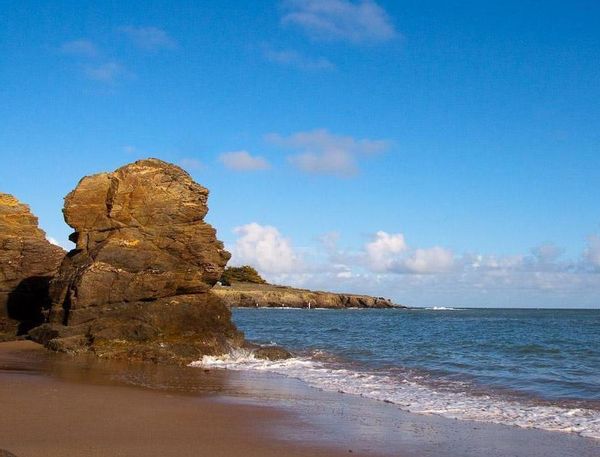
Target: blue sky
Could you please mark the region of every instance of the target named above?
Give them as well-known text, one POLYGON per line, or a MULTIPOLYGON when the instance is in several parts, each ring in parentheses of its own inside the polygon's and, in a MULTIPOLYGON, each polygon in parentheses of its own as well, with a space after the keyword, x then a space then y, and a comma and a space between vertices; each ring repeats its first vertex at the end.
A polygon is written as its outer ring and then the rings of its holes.
POLYGON ((233 263, 252 262, 271 280, 310 287, 387 295, 402 303, 426 306, 600 306, 600 3, 592 1, 500 2, 297 0, 249 2, 225 0, 208 2, 122 2, 0 2, 0 188, 31 205, 48 235, 67 247, 69 230, 61 218, 62 199, 84 175, 111 170, 136 159, 152 156, 180 164, 211 191, 209 219, 234 255, 233 263))

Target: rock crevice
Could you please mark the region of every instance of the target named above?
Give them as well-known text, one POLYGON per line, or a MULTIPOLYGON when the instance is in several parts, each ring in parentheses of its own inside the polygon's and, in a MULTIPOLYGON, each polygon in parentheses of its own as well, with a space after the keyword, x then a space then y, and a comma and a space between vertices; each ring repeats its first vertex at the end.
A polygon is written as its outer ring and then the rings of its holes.
POLYGON ((45 234, 38 226, 38 220, 31 212, 28 206, 20 202, 12 195, 0 193, 0 341, 12 339, 26 332, 43 321, 43 315, 49 304, 48 288, 50 280, 56 273, 65 253, 63 249, 48 242, 45 234))

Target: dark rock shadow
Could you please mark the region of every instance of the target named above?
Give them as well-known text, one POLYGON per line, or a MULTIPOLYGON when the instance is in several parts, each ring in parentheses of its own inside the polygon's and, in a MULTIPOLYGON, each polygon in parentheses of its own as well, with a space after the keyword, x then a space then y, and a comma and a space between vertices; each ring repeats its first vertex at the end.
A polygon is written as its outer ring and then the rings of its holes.
POLYGON ((35 276, 24 279, 20 282, 14 290, 9 293, 7 304, 7 312, 9 318, 19 322, 17 335, 23 335, 33 328, 41 324, 45 321, 45 315, 50 306, 49 290, 50 276, 35 276))

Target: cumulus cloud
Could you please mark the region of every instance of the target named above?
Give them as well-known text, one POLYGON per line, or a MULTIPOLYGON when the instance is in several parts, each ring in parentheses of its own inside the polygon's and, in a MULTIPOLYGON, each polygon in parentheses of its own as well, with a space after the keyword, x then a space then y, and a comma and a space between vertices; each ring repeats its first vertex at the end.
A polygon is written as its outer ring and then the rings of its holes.
POLYGON ((451 270, 454 265, 454 255, 450 250, 436 246, 435 247, 423 249, 417 249, 407 258, 399 261, 396 267, 399 271, 405 270, 411 273, 425 274, 436 273, 443 273, 451 270))
POLYGON ((91 65, 84 67, 84 73, 88 78, 99 82, 108 83, 115 83, 120 80, 132 76, 132 74, 122 65, 113 61, 97 65, 91 65))
POLYGON ((331 70, 335 68, 335 65, 329 60, 323 57, 310 57, 291 49, 280 50, 276 50, 266 46, 263 50, 263 54, 266 59, 272 62, 291 67, 297 68, 303 70, 331 70))
POLYGON ((291 163, 300 170, 308 173, 329 174, 347 177, 354 175, 358 172, 358 163, 359 159, 384 151, 389 148, 389 142, 384 140, 356 139, 350 136, 334 135, 324 128, 311 131, 298 132, 288 136, 284 136, 277 134, 270 134, 266 136, 267 141, 273 144, 297 151, 296 153, 288 157, 291 163))
POLYGON ((389 234, 383 231, 378 231, 375 235, 373 240, 365 245, 365 249, 369 265, 373 271, 382 272, 390 270, 393 266, 398 256, 407 251, 408 247, 403 234, 389 234))
POLYGON ((258 156, 253 156, 248 152, 244 150, 236 151, 222 153, 219 157, 219 159, 226 168, 237 171, 253 171, 269 169, 270 165, 268 161, 262 157, 258 156))
POLYGON ((64 54, 82 57, 93 57, 98 54, 98 50, 94 43, 88 40, 84 39, 79 39, 77 40, 69 41, 64 43, 60 46, 59 50, 64 54))
POLYGON ((238 237, 232 249, 232 263, 239 265, 247 264, 253 266, 262 273, 271 274, 277 274, 293 272, 298 272, 299 266, 299 259, 290 241, 281 234, 278 229, 272 226, 252 223, 237 227, 233 231, 238 237))
POLYGON ((591 236, 581 261, 561 260, 562 249, 552 244, 545 244, 532 248, 531 253, 502 256, 478 254, 455 255, 451 250, 436 246, 428 248, 410 247, 402 233, 377 232, 369 242, 357 250, 347 252, 339 249, 339 233, 332 232, 322 235, 315 246, 298 248, 274 227, 252 223, 235 229, 238 238, 232 249, 234 264, 252 264, 272 282, 322 290, 389 296, 399 303, 414 305, 473 306, 569 306, 598 305, 597 297, 600 286, 600 236, 591 236))
POLYGON ((454 265, 454 255, 450 250, 440 247, 410 249, 402 233, 392 234, 383 231, 379 231, 374 235, 373 240, 365 245, 365 249, 368 266, 372 271, 379 272, 427 274, 448 272, 454 265))
POLYGON ((148 51, 157 51, 163 49, 173 49, 177 48, 177 42, 165 31, 157 27, 146 27, 124 26, 119 28, 119 31, 127 36, 135 46, 148 51))
POLYGON ((380 42, 389 40, 395 37, 397 33, 391 20, 386 11, 373 0, 360 0, 356 1, 344 0, 284 0, 283 5, 284 13, 281 20, 282 24, 295 26, 300 28, 312 38, 322 40, 343 40, 356 43, 365 42, 380 42))

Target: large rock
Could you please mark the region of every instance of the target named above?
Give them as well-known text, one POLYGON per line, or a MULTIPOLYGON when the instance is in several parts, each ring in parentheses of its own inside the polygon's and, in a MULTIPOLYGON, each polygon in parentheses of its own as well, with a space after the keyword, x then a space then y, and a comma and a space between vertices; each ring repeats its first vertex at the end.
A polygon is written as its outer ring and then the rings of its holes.
POLYGON ((43 311, 49 307, 48 288, 49 281, 56 273, 65 253, 63 249, 48 242, 44 233, 38 226, 38 221, 27 205, 21 203, 12 195, 0 193, 0 341, 12 339, 19 334, 25 333, 32 327, 43 322, 43 311))
POLYGON ((48 324, 33 330, 31 336, 53 349, 73 352, 91 350, 102 356, 185 363, 199 358, 203 355, 221 353, 241 342, 242 337, 231 322, 229 309, 210 291, 231 256, 216 237, 216 230, 202 220, 207 212, 208 190, 198 184, 181 168, 155 159, 148 159, 129 164, 111 173, 103 173, 83 178, 75 189, 65 199, 64 213, 66 222, 76 231, 70 236, 77 248, 68 254, 50 288, 52 303, 48 324))

